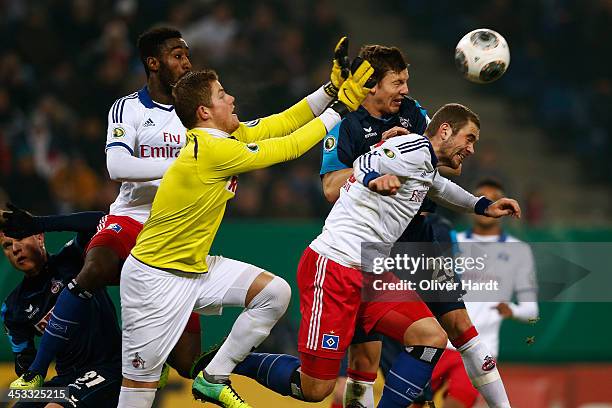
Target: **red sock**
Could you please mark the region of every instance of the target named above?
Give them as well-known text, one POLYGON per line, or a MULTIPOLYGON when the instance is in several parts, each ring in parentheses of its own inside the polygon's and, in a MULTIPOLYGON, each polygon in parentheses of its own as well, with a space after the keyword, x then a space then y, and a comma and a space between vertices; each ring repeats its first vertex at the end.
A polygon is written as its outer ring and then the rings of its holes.
POLYGON ((372 373, 352 370, 350 369, 351 368, 347 369, 347 377, 351 378, 351 379, 356 381, 373 382, 376 380, 377 374, 376 372, 372 373))
POLYGON ((473 338, 477 336, 478 336, 478 332, 474 326, 471 326, 470 328, 465 331, 458 337, 454 339, 450 339, 451 344, 457 349, 461 347, 473 338))

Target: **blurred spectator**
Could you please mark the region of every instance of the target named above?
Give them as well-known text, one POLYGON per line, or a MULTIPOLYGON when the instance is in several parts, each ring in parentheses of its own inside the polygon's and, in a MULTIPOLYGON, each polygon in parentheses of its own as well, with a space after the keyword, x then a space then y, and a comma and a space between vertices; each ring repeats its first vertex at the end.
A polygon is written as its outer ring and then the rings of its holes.
MULTIPOLYGON (((241 101, 238 111, 242 120, 254 119, 286 108, 328 79, 332 48, 342 34, 347 33, 336 2, 322 0, 288 3, 275 0, 238 1, 190 0, 175 2, 168 0, 67 0, 35 2, 8 0, 0 2, 0 35, 9 40, 0 53, 0 186, 18 204, 42 213, 79 209, 107 209, 119 186, 107 178, 104 147, 108 109, 117 98, 143 86, 145 78, 135 45, 137 34, 152 25, 172 23, 182 31, 192 49, 194 68, 209 66, 221 72, 224 86, 241 101)), ((574 152, 588 174, 584 181, 612 182, 611 139, 612 80, 609 65, 612 31, 612 1, 579 2, 575 0, 523 2, 518 0, 495 0, 486 4, 475 0, 429 2, 422 0, 397 0, 381 3, 380 13, 406 13, 408 23, 405 28, 410 34, 437 44, 448 53, 462 34, 482 25, 499 30, 511 44, 512 68, 499 82, 516 119, 541 125, 558 148, 574 152)), ((318 176, 321 152, 316 148, 301 160, 239 178, 238 199, 231 202, 228 215, 239 217, 299 217, 324 216, 329 208, 321 194, 318 176)), ((466 166, 465 180, 473 177, 474 169, 503 178, 496 168, 494 147, 480 146, 475 165, 466 166)), ((533 200, 534 223, 542 219, 537 194, 533 200)), ((487 93, 489 87, 478 88, 487 93)))
MULTIPOLYGON (((105 164, 104 147, 108 109, 116 99, 143 85, 145 79, 135 44, 137 35, 149 26, 169 21, 182 31, 191 48, 195 68, 210 66, 221 72, 226 88, 244 102, 238 109, 243 120, 253 119, 287 108, 328 78, 332 48, 342 31, 335 9, 325 0, 288 7, 282 1, 260 0, 254 2, 185 0, 179 3, 166 0, 141 1, 137 0, 67 0, 43 2, 8 1, 0 2, 0 31, 4 38, 13 37, 10 46, 0 51, 0 181, 9 198, 24 207, 43 213, 89 209, 106 209, 117 193, 118 184, 108 180, 105 164)), ((316 150, 296 166, 290 165, 241 177, 238 200, 231 202, 229 214, 239 217, 262 216, 280 216, 301 217, 323 214, 327 208, 318 190, 319 154, 316 150)))
POLYGON ((10 201, 21 207, 30 209, 32 212, 45 213, 55 209, 53 207, 49 208, 51 202, 47 181, 38 175, 35 169, 34 160, 30 152, 24 146, 16 153, 14 170, 8 180, 10 182, 7 186, 7 191, 10 201))
POLYGON ((77 158, 66 163, 54 173, 50 181, 51 188, 54 198, 58 204, 60 212, 73 212, 79 210, 87 210, 96 208, 95 202, 98 197, 98 193, 99 183, 96 175, 87 165, 83 160, 77 158))
POLYGON ((200 53, 205 53, 213 65, 224 63, 228 55, 231 44, 238 31, 238 23, 235 19, 232 11, 230 7, 227 3, 219 1, 213 7, 210 14, 201 19, 190 24, 183 32, 184 37, 191 49, 191 54, 200 53))

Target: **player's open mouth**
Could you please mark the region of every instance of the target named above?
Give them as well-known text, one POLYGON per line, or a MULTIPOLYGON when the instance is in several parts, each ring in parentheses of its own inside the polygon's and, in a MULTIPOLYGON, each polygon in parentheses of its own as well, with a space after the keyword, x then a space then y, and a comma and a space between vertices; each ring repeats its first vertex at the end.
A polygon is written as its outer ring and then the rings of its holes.
POLYGON ((21 256, 17 258, 17 263, 20 264, 25 263, 23 262, 27 261, 27 257, 23 256, 21 256))

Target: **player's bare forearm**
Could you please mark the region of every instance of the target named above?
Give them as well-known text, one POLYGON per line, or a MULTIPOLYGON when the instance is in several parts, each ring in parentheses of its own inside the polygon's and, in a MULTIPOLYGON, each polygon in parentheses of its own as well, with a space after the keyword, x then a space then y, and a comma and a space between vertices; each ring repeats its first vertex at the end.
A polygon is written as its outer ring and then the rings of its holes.
POLYGON ((328 202, 333 203, 339 198, 340 193, 340 189, 344 184, 349 177, 353 174, 353 168, 347 168, 327 173, 323 176, 322 181, 324 195, 328 202))

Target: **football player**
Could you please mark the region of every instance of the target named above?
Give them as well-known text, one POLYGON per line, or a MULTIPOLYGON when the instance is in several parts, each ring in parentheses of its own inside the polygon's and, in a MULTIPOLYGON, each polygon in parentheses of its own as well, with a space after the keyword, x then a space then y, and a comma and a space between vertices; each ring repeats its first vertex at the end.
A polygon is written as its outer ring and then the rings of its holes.
MULTIPOLYGON (((412 134, 390 138, 357 159, 353 166, 354 175, 345 183, 321 233, 305 251, 298 267, 298 281, 302 318, 298 345, 300 360, 292 356, 251 353, 233 372, 254 378, 269 388, 282 394, 309 401, 320 401, 333 390, 341 360, 352 339, 356 324, 361 326, 366 334, 373 332, 383 334, 407 346, 392 364, 379 407, 406 407, 421 393, 446 345, 447 336, 424 303, 412 292, 405 293, 406 299, 400 302, 362 301, 362 291, 370 280, 371 265, 362 261, 362 243, 380 242, 366 259, 388 256, 393 244, 401 235, 419 209, 425 196, 453 209, 495 217, 511 215, 520 217, 520 209, 516 201, 503 198, 493 203, 485 197, 478 198, 438 174, 436 167, 445 166, 455 169, 460 167, 464 159, 474 153, 474 145, 479 138, 480 121, 474 113, 462 105, 448 103, 434 115, 423 136, 412 134)), ((507 397, 494 362, 483 366, 489 353, 477 336, 471 336, 459 349, 466 363, 466 369, 473 382, 488 388, 493 407, 510 407, 507 397)))
POLYGON ((212 402, 224 407, 249 407, 229 385, 229 376, 236 364, 265 339, 274 325, 284 313, 290 298, 290 287, 284 280, 250 264, 208 254, 222 220, 227 202, 235 196, 239 174, 297 158, 321 140, 341 119, 342 115, 357 108, 369 90, 366 84, 374 71, 366 60, 354 61, 354 69, 347 79, 332 75, 332 85, 339 99, 332 103, 329 86, 324 86, 282 113, 248 123, 240 123, 234 111, 234 97, 226 92, 214 71, 206 70, 188 74, 177 83, 173 91, 177 114, 187 129, 187 142, 176 161, 165 174, 153 203, 151 214, 121 272, 121 294, 123 333, 123 383, 118 407, 148 407, 152 405, 163 362, 178 339, 180 332, 192 311, 202 314, 220 313, 224 306, 244 307, 223 346, 194 381, 193 394, 197 399, 212 402))

